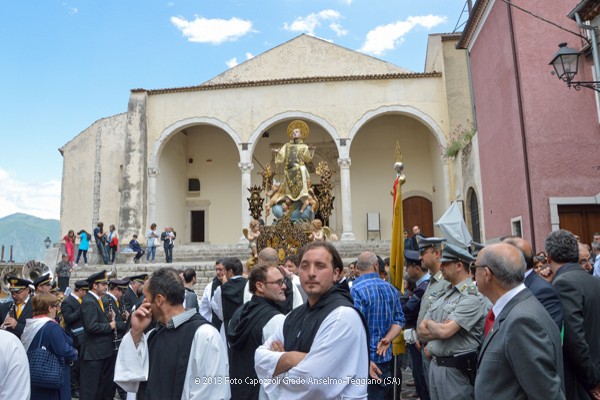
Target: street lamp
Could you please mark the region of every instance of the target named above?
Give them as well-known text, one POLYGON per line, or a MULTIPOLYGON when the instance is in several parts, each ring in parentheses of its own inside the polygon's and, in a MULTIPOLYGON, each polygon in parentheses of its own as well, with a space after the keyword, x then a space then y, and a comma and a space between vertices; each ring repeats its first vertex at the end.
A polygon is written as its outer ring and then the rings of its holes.
POLYGON ((580 54, 577 50, 567 47, 567 43, 560 43, 559 48, 549 65, 552 65, 557 76, 561 80, 567 83, 568 87, 574 87, 576 91, 581 89, 581 87, 586 87, 600 92, 600 82, 596 81, 573 81, 574 78, 578 71, 578 59, 580 54))
POLYGON ((49 248, 52 243, 52 242, 48 235, 47 237, 44 241, 45 246, 48 250, 49 248))

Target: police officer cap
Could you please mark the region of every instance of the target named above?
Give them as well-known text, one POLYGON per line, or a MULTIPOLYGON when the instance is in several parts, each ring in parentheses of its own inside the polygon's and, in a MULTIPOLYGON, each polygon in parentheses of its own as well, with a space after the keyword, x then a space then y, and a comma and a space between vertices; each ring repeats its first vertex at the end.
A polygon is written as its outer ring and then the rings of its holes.
POLYGON ((9 290, 12 292, 18 292, 28 287, 33 283, 30 280, 24 279, 17 277, 12 276, 7 278, 8 281, 10 286, 9 290))
POLYGON ((440 260, 441 263, 450 262, 456 262, 460 261, 467 264, 475 261, 475 258, 470 254, 469 254, 467 250, 451 244, 444 244, 442 252, 442 257, 440 260))
POLYGON ((480 243, 474 242, 472 242, 470 247, 469 249, 473 257, 477 257, 479 252, 485 247, 485 245, 480 243))
POLYGON ((109 284, 112 286, 116 286, 122 289, 127 289, 129 284, 130 280, 126 278, 127 279, 113 279, 109 281, 109 284))
POLYGON ((407 265, 413 264, 417 264, 420 265, 419 254, 419 252, 412 250, 405 250, 404 253, 404 257, 407 265))
POLYGON ((430 237, 425 237, 418 236, 417 241, 420 253, 423 253, 424 250, 430 247, 432 247, 446 241, 446 238, 430 237))
POLYGON ((41 276, 40 276, 33 281, 33 284, 35 288, 36 288, 41 285, 51 284, 50 283, 50 275, 49 273, 41 276))
POLYGON ((90 276, 86 279, 90 287, 95 283, 102 283, 107 282, 106 271, 107 270, 102 271, 94 274, 90 276))
POLYGON ((59 288, 56 280, 51 283, 51 293, 55 293, 59 292, 59 288))
POLYGON ((89 290, 89 286, 88 281, 84 280, 79 280, 75 282, 75 289, 80 289, 89 290))
POLYGON ((131 276, 126 279, 128 279, 133 282, 133 281, 137 281, 138 282, 143 283, 147 280, 149 275, 147 274, 140 274, 142 275, 131 276))

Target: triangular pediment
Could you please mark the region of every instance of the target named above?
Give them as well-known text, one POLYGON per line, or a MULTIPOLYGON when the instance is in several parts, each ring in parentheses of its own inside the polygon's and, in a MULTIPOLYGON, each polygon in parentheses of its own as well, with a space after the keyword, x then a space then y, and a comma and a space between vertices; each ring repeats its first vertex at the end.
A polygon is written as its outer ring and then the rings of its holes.
POLYGON ((206 85, 233 84, 243 82, 290 79, 297 79, 313 77, 344 77, 411 73, 411 71, 367 55, 343 47, 309 35, 304 34, 252 58, 228 70, 203 84, 206 85))

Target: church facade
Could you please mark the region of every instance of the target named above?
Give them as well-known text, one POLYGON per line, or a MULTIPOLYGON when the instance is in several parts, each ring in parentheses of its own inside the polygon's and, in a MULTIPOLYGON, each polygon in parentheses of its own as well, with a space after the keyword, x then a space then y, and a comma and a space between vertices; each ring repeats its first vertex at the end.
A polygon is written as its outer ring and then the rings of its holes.
MULTIPOLYGON (((320 161, 326 161, 333 172, 333 212, 328 222, 330 229, 342 240, 367 240, 375 235, 385 241, 391 238, 392 200, 390 193, 395 177, 394 164, 396 143, 401 147, 407 180, 403 187, 405 226, 421 225, 425 234, 435 234, 433 224, 454 200, 461 202, 474 239, 482 240, 483 222, 479 217, 481 205, 477 136, 456 155, 444 155, 448 147, 473 126, 473 114, 465 50, 454 49, 460 35, 438 34, 429 37, 424 73, 415 73, 380 60, 307 35, 302 35, 251 59, 198 86, 148 90, 132 89, 126 112, 97 121, 60 149, 64 159, 61 210, 61 230, 91 228, 99 221, 116 225, 122 241, 128 242, 134 233, 143 239, 150 224, 175 227, 179 244, 202 242, 216 244, 238 243, 251 218, 248 208, 249 187, 262 183, 261 171, 268 165, 274 166, 275 150, 288 141, 287 126, 293 120, 303 120, 310 129, 306 144, 316 147, 310 170, 312 183, 318 186, 320 180, 314 169, 320 161), (367 214, 378 221, 368 223, 367 214)), ((268 225, 274 217, 262 215, 268 225)))

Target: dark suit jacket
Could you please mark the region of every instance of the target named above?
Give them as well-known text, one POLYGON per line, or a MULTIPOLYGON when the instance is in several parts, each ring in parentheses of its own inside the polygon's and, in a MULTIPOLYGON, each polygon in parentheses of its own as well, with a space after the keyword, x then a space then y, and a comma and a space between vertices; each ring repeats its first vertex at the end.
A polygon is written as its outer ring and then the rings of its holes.
POLYGON ((564 333, 563 352, 565 367, 565 385, 568 399, 590 399, 587 391, 600 383, 600 280, 591 276, 577 264, 566 264, 556 271, 553 285, 560 297, 562 303, 564 315, 564 333))
MULTIPOLYGON (((23 332, 26 323, 26 319, 32 318, 32 308, 31 297, 26 304, 21 312, 20 317, 15 320, 17 320, 17 324, 15 328, 8 328, 7 331, 13 333, 20 338, 23 332)), ((0 305, 0 324, 3 323, 5 318, 13 303, 14 302, 8 302, 0 305)), ((16 310, 15 315, 16 317, 16 310)))
MULTIPOLYGON (((85 334, 85 340, 81 347, 82 360, 100 360, 108 358, 113 355, 113 345, 114 333, 110 326, 109 320, 96 299, 91 293, 87 293, 81 304, 84 330, 85 334)), ((109 311, 105 305, 105 312, 109 311)))
POLYGON ((125 309, 126 309, 130 314, 133 307, 137 302, 138 301, 138 297, 131 288, 132 287, 128 287, 121 299, 121 300, 124 304, 125 309))
POLYGON ((557 325, 560 331, 562 329, 563 319, 563 311, 561 302, 557 292, 552 285, 542 278, 538 276, 534 271, 528 276, 527 276, 524 282, 525 285, 545 308, 557 325))
POLYGON ((475 383, 475 399, 514 400, 532 398, 551 400, 565 399, 565 391, 563 383, 563 365, 560 332, 552 319, 538 300, 533 296, 529 290, 525 289, 512 298, 502 310, 484 341, 479 355, 477 375, 475 383))
POLYGON ((81 310, 81 305, 71 294, 65 298, 61 304, 61 311, 65 324, 65 330, 70 337, 73 338, 73 342, 76 347, 80 346, 84 336, 83 332, 77 334, 76 336, 72 331, 83 327, 83 322, 81 310))

